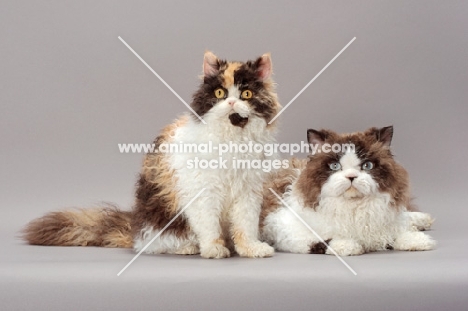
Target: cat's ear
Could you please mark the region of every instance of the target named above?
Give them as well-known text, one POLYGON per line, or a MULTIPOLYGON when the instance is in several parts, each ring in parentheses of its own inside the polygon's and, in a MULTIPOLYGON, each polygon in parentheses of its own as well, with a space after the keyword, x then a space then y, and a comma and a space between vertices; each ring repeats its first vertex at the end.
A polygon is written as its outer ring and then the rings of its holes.
POLYGON ((204 55, 203 70, 204 77, 205 76, 213 76, 218 74, 220 65, 219 62, 218 57, 210 51, 206 51, 204 55))
POLYGON ((393 136, 393 126, 388 126, 380 129, 379 130, 379 135, 378 140, 383 143, 386 147, 390 147, 393 136))
POLYGON ((327 132, 323 130, 320 131, 312 129, 308 129, 307 132, 307 139, 309 146, 309 151, 311 154, 313 156, 318 148, 321 148, 328 136, 327 132))
POLYGON ((327 132, 323 131, 319 131, 312 129, 308 129, 307 132, 307 139, 309 144, 321 146, 325 141, 328 136, 327 132))
POLYGON ((378 128, 372 128, 369 133, 374 136, 376 140, 382 143, 386 147, 390 147, 393 136, 393 126, 386 126, 388 127, 378 128))
POLYGON ((261 80, 265 80, 271 77, 272 71, 272 64, 271 57, 270 53, 265 53, 267 54, 264 54, 256 60, 255 64, 256 66, 256 71, 257 75, 261 80))

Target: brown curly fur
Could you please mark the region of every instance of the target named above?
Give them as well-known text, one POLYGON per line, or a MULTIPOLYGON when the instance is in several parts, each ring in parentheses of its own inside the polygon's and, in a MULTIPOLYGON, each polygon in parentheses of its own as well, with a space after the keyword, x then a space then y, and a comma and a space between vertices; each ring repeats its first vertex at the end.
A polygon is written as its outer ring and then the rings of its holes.
MULTIPOLYGON (((148 153, 145 157, 141 174, 137 183, 136 196, 136 203, 134 209, 134 216, 132 219, 132 228, 133 236, 136 237, 146 225, 150 225, 159 229, 164 227, 174 218, 178 211, 178 196, 176 190, 176 178, 173 170, 167 160, 166 154, 162 153, 148 153)), ((173 139, 176 129, 184 125, 188 121, 188 117, 182 117, 164 128, 161 134, 154 141, 156 149, 163 143, 171 143, 173 139)), ((188 232, 188 225, 186 219, 182 217, 179 217, 166 229, 165 234, 174 234, 180 237, 185 236, 188 232)))
POLYGON ((61 246, 86 246, 117 247, 128 248, 132 247, 132 240, 130 222, 131 216, 131 212, 119 210, 117 207, 109 206, 86 209, 73 209, 48 213, 44 216, 31 221, 22 231, 22 238, 26 240, 29 244, 38 245, 61 246))
POLYGON ((289 162, 289 167, 275 171, 272 171, 264 185, 263 190, 263 197, 262 208, 260 218, 260 226, 263 227, 263 223, 266 216, 270 213, 277 209, 281 205, 278 199, 275 195, 270 189, 270 188, 281 197, 285 192, 287 187, 291 185, 299 176, 301 172, 306 166, 307 160, 303 159, 292 158, 289 162))

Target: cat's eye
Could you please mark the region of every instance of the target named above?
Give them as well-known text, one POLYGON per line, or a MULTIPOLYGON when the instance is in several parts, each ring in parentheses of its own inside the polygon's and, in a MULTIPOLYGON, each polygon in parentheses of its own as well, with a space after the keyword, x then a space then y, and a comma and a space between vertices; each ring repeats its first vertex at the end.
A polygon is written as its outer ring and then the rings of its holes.
POLYGON ((241 98, 244 99, 249 99, 251 98, 253 94, 252 95, 252 91, 248 90, 244 90, 241 94, 241 98))
POLYGON ((336 162, 329 164, 329 168, 333 171, 337 171, 341 169, 341 164, 337 162, 336 162))
POLYGON ((372 162, 368 161, 362 164, 362 169, 365 170, 370 170, 374 168, 374 164, 372 162))
POLYGON ((223 89, 219 88, 214 91, 216 98, 221 99, 225 97, 225 91, 223 89))

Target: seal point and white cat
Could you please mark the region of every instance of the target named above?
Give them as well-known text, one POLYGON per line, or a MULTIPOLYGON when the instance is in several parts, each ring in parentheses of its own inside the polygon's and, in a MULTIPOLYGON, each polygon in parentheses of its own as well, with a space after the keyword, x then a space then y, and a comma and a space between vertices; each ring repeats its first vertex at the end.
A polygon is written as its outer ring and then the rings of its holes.
POLYGON ((318 152, 310 155, 308 161, 295 160, 289 169, 275 172, 265 185, 261 224, 263 239, 273 245, 277 250, 298 253, 321 253, 332 254, 331 248, 340 256, 359 255, 367 252, 391 249, 410 251, 432 250, 436 243, 428 234, 418 231, 428 229, 434 221, 429 214, 418 212, 412 204, 407 171, 395 161, 390 148, 393 132, 393 126, 381 128, 371 128, 366 131, 341 135, 329 130, 307 130, 308 142, 318 150, 325 144, 342 146, 352 144, 356 147, 334 152, 318 152), (292 213, 291 208, 322 238, 320 239, 292 213), (279 195, 283 200, 279 200, 275 194, 279 195))

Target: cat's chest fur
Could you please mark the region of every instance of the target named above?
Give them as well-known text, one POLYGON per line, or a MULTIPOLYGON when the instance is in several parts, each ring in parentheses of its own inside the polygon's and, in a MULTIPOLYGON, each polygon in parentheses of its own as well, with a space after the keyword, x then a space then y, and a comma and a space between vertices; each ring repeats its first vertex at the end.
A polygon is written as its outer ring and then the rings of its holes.
POLYGON ((197 152, 174 154, 174 157, 188 158, 195 157, 200 157, 205 159, 216 158, 220 156, 228 158, 233 157, 253 158, 257 159, 264 158, 264 152, 256 152, 251 148, 246 148, 250 145, 260 144, 262 146, 269 143, 274 143, 275 139, 273 133, 266 129, 266 122, 262 119, 252 117, 249 121, 248 125, 243 128, 232 126, 228 121, 205 125, 192 120, 189 120, 184 126, 177 128, 172 139, 173 143, 195 144, 199 147, 210 145, 211 149, 198 148, 197 152), (227 149, 221 150, 223 148, 227 149))
POLYGON ((261 186, 266 179, 267 173, 260 169, 256 169, 251 167, 247 169, 240 166, 238 160, 249 160, 249 165, 254 161, 268 161, 276 156, 266 157, 264 153, 249 150, 249 145, 263 145, 275 142, 273 134, 266 129, 265 119, 252 117, 244 128, 235 127, 225 121, 206 125, 189 119, 184 125, 176 129, 170 143, 177 144, 190 144, 199 148, 193 152, 180 152, 167 155, 171 167, 174 171, 177 181, 179 191, 184 192, 191 188, 191 183, 207 184, 212 188, 215 184, 219 191, 217 195, 223 196, 224 206, 228 207, 232 205, 234 201, 246 191, 257 190, 261 193, 261 186), (206 168, 202 163, 212 165, 206 168))
POLYGON ((352 200, 341 197, 329 197, 320 200, 318 205, 315 210, 316 216, 321 218, 326 225, 333 236, 341 238, 352 238, 362 243, 364 247, 375 248, 376 244, 381 248, 385 248, 387 244, 391 244, 394 238, 398 233, 399 229, 396 225, 401 214, 390 202, 389 194, 379 193, 372 196, 352 200), (365 245, 369 242, 374 245, 365 245))

